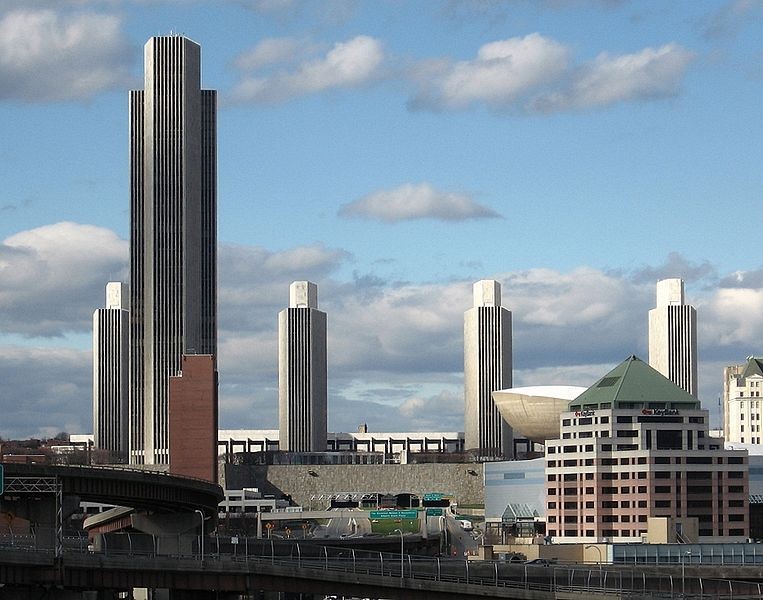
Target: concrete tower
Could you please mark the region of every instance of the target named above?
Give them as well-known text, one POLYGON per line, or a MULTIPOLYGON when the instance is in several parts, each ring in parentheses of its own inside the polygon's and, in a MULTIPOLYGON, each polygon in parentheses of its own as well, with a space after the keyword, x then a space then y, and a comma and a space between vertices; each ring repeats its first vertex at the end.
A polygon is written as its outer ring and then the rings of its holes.
POLYGON ((473 285, 474 305, 464 314, 464 372, 465 394, 465 449, 475 451, 481 460, 493 460, 512 457, 513 437, 512 429, 502 418, 491 396, 493 391, 510 388, 512 384, 512 331, 511 312, 501 306, 501 288, 499 283, 493 280, 482 280, 473 285))
POLYGON ((169 378, 180 374, 183 355, 217 355, 216 291, 216 91, 200 89, 200 46, 187 38, 176 36, 152 37, 144 47, 145 71, 144 90, 130 91, 130 162, 131 230, 130 264, 131 274, 130 459, 131 463, 166 464, 169 459, 168 394, 169 378))
POLYGON ((128 424, 129 332, 128 285, 118 282, 109 282, 106 287, 106 301, 105 308, 95 310, 93 314, 93 427, 95 447, 110 451, 113 460, 126 459, 128 452, 128 424))
POLYGON ((327 424, 327 364, 326 313, 317 309, 317 285, 306 280, 291 283, 289 307, 279 312, 279 437, 281 450, 296 452, 326 452, 327 424))
POLYGON ((696 398, 698 393, 697 388, 697 360, 696 311, 693 306, 685 304, 683 280, 675 278, 658 281, 656 287, 656 307, 649 311, 649 365, 661 373, 682 389, 696 398))

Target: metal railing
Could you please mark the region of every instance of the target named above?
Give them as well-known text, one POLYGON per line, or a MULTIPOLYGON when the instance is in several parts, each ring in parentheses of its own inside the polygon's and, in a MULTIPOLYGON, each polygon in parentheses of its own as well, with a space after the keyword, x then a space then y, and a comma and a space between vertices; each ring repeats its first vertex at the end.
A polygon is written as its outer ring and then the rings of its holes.
MULTIPOLYGON (((201 557, 199 536, 185 536, 178 539, 139 534, 117 533, 103 535, 97 552, 83 532, 65 531, 63 538, 63 556, 92 556, 94 567, 104 558, 134 558, 129 568, 141 569, 141 559, 156 561, 189 561, 183 568, 198 571, 200 560, 203 570, 240 572, 244 570, 260 571, 264 566, 283 567, 290 577, 316 577, 316 572, 333 573, 350 573, 356 576, 369 576, 368 585, 379 585, 378 577, 387 578, 390 586, 408 587, 412 580, 427 580, 449 584, 531 590, 553 594, 564 592, 589 595, 616 594, 623 598, 653 598, 699 600, 738 600, 763 597, 762 585, 756 582, 679 576, 669 572, 671 567, 618 566, 614 568, 598 565, 551 565, 513 564, 500 561, 469 561, 461 558, 427 557, 306 543, 291 543, 242 537, 236 545, 230 537, 210 536, 205 538, 206 553, 201 557), (173 543, 177 543, 177 552, 164 552, 173 543), (180 551, 181 545, 191 550, 180 551)), ((54 552, 48 544, 52 538, 47 530, 28 533, 0 533, 0 562, 5 552, 54 552)), ((757 568, 751 576, 760 577, 757 568)))

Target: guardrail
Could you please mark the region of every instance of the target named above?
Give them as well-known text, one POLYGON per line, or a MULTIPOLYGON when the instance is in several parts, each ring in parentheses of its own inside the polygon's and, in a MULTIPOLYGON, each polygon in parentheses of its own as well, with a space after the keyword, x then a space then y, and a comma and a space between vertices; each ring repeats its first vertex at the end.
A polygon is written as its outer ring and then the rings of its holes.
MULTIPOLYGON (((557 595, 561 592, 579 595, 617 595, 621 598, 653 598, 697 600, 739 600, 763 597, 763 590, 757 582, 678 576, 655 567, 607 568, 602 565, 562 565, 514 564, 498 561, 470 561, 459 558, 428 557, 310 544, 240 538, 240 544, 231 544, 231 538, 209 537, 205 539, 206 554, 201 555, 198 535, 193 537, 192 552, 167 554, 161 551, 161 538, 139 534, 106 534, 101 552, 95 552, 84 533, 67 532, 63 539, 63 558, 79 556, 88 561, 92 558, 94 569, 105 559, 131 558, 127 568, 142 569, 147 560, 155 564, 183 561, 187 570, 222 572, 262 571, 266 566, 283 567, 290 577, 315 578, 317 572, 323 572, 322 580, 334 572, 369 577, 368 585, 379 585, 378 577, 386 578, 388 587, 415 587, 414 582, 424 580, 448 584, 532 591, 557 595), (128 543, 117 546, 113 541, 120 538, 128 543)), ((47 552, 53 555, 53 549, 44 547, 47 536, 39 531, 31 534, 0 534, 0 562, 4 553, 47 552)), ((757 568, 751 577, 762 577, 757 568)))

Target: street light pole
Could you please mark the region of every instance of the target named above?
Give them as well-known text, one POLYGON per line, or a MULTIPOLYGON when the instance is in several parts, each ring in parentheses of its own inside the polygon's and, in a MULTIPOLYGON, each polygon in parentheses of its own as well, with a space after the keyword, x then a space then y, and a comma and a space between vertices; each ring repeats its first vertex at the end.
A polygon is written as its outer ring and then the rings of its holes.
POLYGON ((685 552, 682 556, 682 596, 685 596, 685 568, 686 558, 691 556, 691 552, 690 550, 685 552))
POLYGON ((200 519, 200 560, 204 561, 203 560, 204 556, 204 516, 203 512, 199 509, 195 509, 195 513, 199 515, 200 519))
POLYGON ((403 532, 400 528, 393 531, 394 534, 396 532, 400 534, 400 553, 401 575, 400 574, 401 581, 404 577, 404 551, 403 532))
POLYGON ((584 549, 590 549, 592 548, 596 550, 598 554, 599 560, 598 559, 599 575, 599 587, 601 587, 602 562, 602 554, 601 550, 598 546, 592 545, 588 545, 584 547, 586 548, 584 549))

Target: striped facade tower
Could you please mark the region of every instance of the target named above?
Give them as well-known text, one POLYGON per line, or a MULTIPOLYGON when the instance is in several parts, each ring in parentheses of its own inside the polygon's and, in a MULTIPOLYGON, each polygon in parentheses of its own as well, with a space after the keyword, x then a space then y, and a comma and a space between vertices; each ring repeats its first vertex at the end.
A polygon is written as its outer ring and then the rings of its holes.
POLYGON ((106 301, 105 308, 95 310, 93 316, 93 427, 95 447, 109 451, 112 462, 122 462, 127 458, 128 446, 129 316, 128 307, 128 286, 120 282, 109 282, 106 287, 106 301))
POLYGON ((169 457, 168 392, 169 378, 180 374, 183 355, 217 355, 216 284, 216 91, 200 89, 200 45, 182 36, 152 37, 144 47, 145 71, 144 90, 130 91, 131 244, 130 248, 131 294, 130 356, 130 463, 167 464, 169 457))
POLYGON ((512 387, 512 313, 501 306, 501 285, 493 280, 482 280, 473 285, 474 306, 464 313, 464 374, 465 396, 465 450, 474 452, 478 460, 498 460, 513 457, 513 431, 501 416, 492 397, 492 392, 512 387))
POLYGON ((649 365, 695 398, 698 398, 697 371, 697 317, 695 307, 685 304, 683 279, 671 278, 658 281, 656 287, 656 308, 649 310, 649 365))
POLYGON ((306 280, 291 283, 289 307, 281 311, 278 316, 279 332, 279 444, 280 450, 295 452, 325 452, 327 447, 327 342, 326 313, 318 310, 317 285, 306 280))

